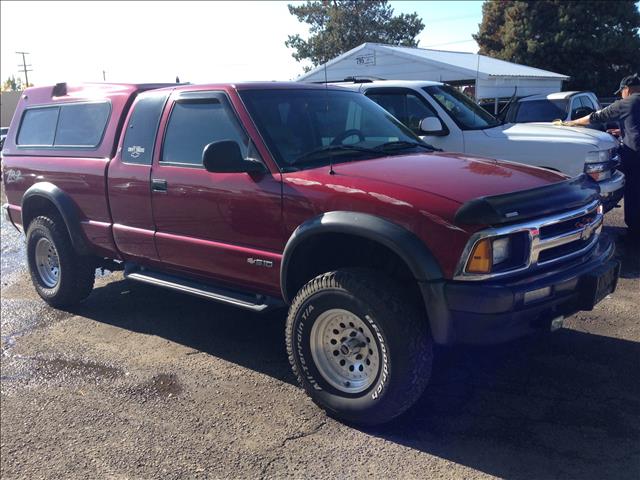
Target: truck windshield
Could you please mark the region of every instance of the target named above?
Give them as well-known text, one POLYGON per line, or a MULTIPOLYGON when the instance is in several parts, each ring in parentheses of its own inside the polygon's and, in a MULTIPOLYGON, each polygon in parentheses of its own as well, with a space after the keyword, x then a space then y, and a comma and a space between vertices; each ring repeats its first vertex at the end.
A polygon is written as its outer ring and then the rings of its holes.
POLYGON ((359 93, 332 89, 270 89, 239 91, 240 95, 280 167, 285 171, 295 171, 326 165, 332 160, 337 163, 405 153, 409 150, 433 150, 380 106, 359 93))
POLYGON ((467 96, 454 88, 446 85, 436 85, 432 86, 424 87, 424 90, 435 99, 438 104, 447 112, 461 129, 466 130, 475 130, 488 128, 496 126, 500 124, 498 120, 467 96))
POLYGON ((568 104, 567 100, 533 100, 531 101, 523 101, 519 102, 514 120, 515 123, 538 122, 550 122, 557 119, 565 119, 567 115, 567 108, 568 104))

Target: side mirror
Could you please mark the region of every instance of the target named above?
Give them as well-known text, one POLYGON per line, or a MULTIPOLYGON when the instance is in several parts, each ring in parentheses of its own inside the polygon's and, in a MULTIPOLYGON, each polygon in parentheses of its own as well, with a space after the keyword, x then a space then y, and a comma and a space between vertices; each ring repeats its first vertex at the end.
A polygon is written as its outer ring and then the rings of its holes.
POLYGON ((420 131, 426 135, 443 136, 447 135, 449 132, 445 128, 440 119, 436 117, 427 117, 420 121, 419 126, 420 131))
POLYGON ((595 111, 591 108, 587 107, 582 106, 584 107, 579 107, 574 110, 571 115, 571 120, 573 120, 581 118, 590 114, 594 112, 595 111))
POLYGON ((203 151, 203 164, 206 170, 213 173, 241 173, 264 172, 265 168, 263 164, 259 162, 250 160, 245 160, 242 155, 239 144, 235 141, 231 140, 224 140, 211 143, 206 146, 203 151))

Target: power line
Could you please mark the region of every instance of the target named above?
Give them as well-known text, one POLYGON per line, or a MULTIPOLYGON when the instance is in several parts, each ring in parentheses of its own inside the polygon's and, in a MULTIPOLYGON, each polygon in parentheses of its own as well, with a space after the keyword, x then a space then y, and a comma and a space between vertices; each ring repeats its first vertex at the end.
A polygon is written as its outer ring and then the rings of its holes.
POLYGON ((33 71, 32 69, 28 69, 27 67, 31 67, 32 65, 31 64, 27 65, 26 62, 26 55, 27 55, 31 54, 28 52, 16 52, 16 54, 18 54, 22 56, 22 65, 18 65, 18 67, 22 67, 22 68, 21 72, 24 73, 25 79, 25 88, 29 87, 28 76, 28 72, 33 71))

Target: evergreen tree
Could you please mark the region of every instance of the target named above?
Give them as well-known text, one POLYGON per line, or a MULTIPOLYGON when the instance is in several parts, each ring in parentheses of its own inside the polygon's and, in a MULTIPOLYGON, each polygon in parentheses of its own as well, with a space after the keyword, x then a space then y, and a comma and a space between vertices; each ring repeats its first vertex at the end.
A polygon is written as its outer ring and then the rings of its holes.
POLYGON ((416 38, 425 27, 418 13, 394 15, 394 11, 386 0, 334 0, 332 1, 308 1, 301 6, 288 5, 289 12, 297 17, 299 21, 309 24, 310 36, 306 41, 299 35, 289 35, 285 45, 296 50, 292 55, 297 61, 310 60, 315 67, 365 42, 371 42, 416 47, 417 43, 416 38))
POLYGON ((483 4, 483 18, 478 34, 474 36, 480 47, 480 53, 497 58, 564 74, 571 77, 565 88, 571 90, 591 90, 602 96, 612 96, 622 77, 640 70, 640 14, 634 0, 600 1, 577 1, 555 0, 521 1, 489 0, 483 4))

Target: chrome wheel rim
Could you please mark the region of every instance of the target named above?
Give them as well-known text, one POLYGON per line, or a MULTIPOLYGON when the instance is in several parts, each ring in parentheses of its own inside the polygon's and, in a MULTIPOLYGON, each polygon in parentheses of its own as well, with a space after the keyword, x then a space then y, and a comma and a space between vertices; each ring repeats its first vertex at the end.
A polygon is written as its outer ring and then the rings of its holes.
POLYGON ((380 352, 372 331, 367 323, 351 312, 343 309, 331 309, 318 316, 312 328, 310 343, 312 357, 319 372, 325 381, 335 388, 346 393, 358 393, 366 390, 373 384, 378 375, 380 367, 380 352))
POLYGON ((60 270, 59 259, 57 251, 52 242, 48 239, 43 237, 38 240, 35 249, 35 259, 37 271, 41 281, 47 288, 52 288, 56 286, 59 280, 60 270))

